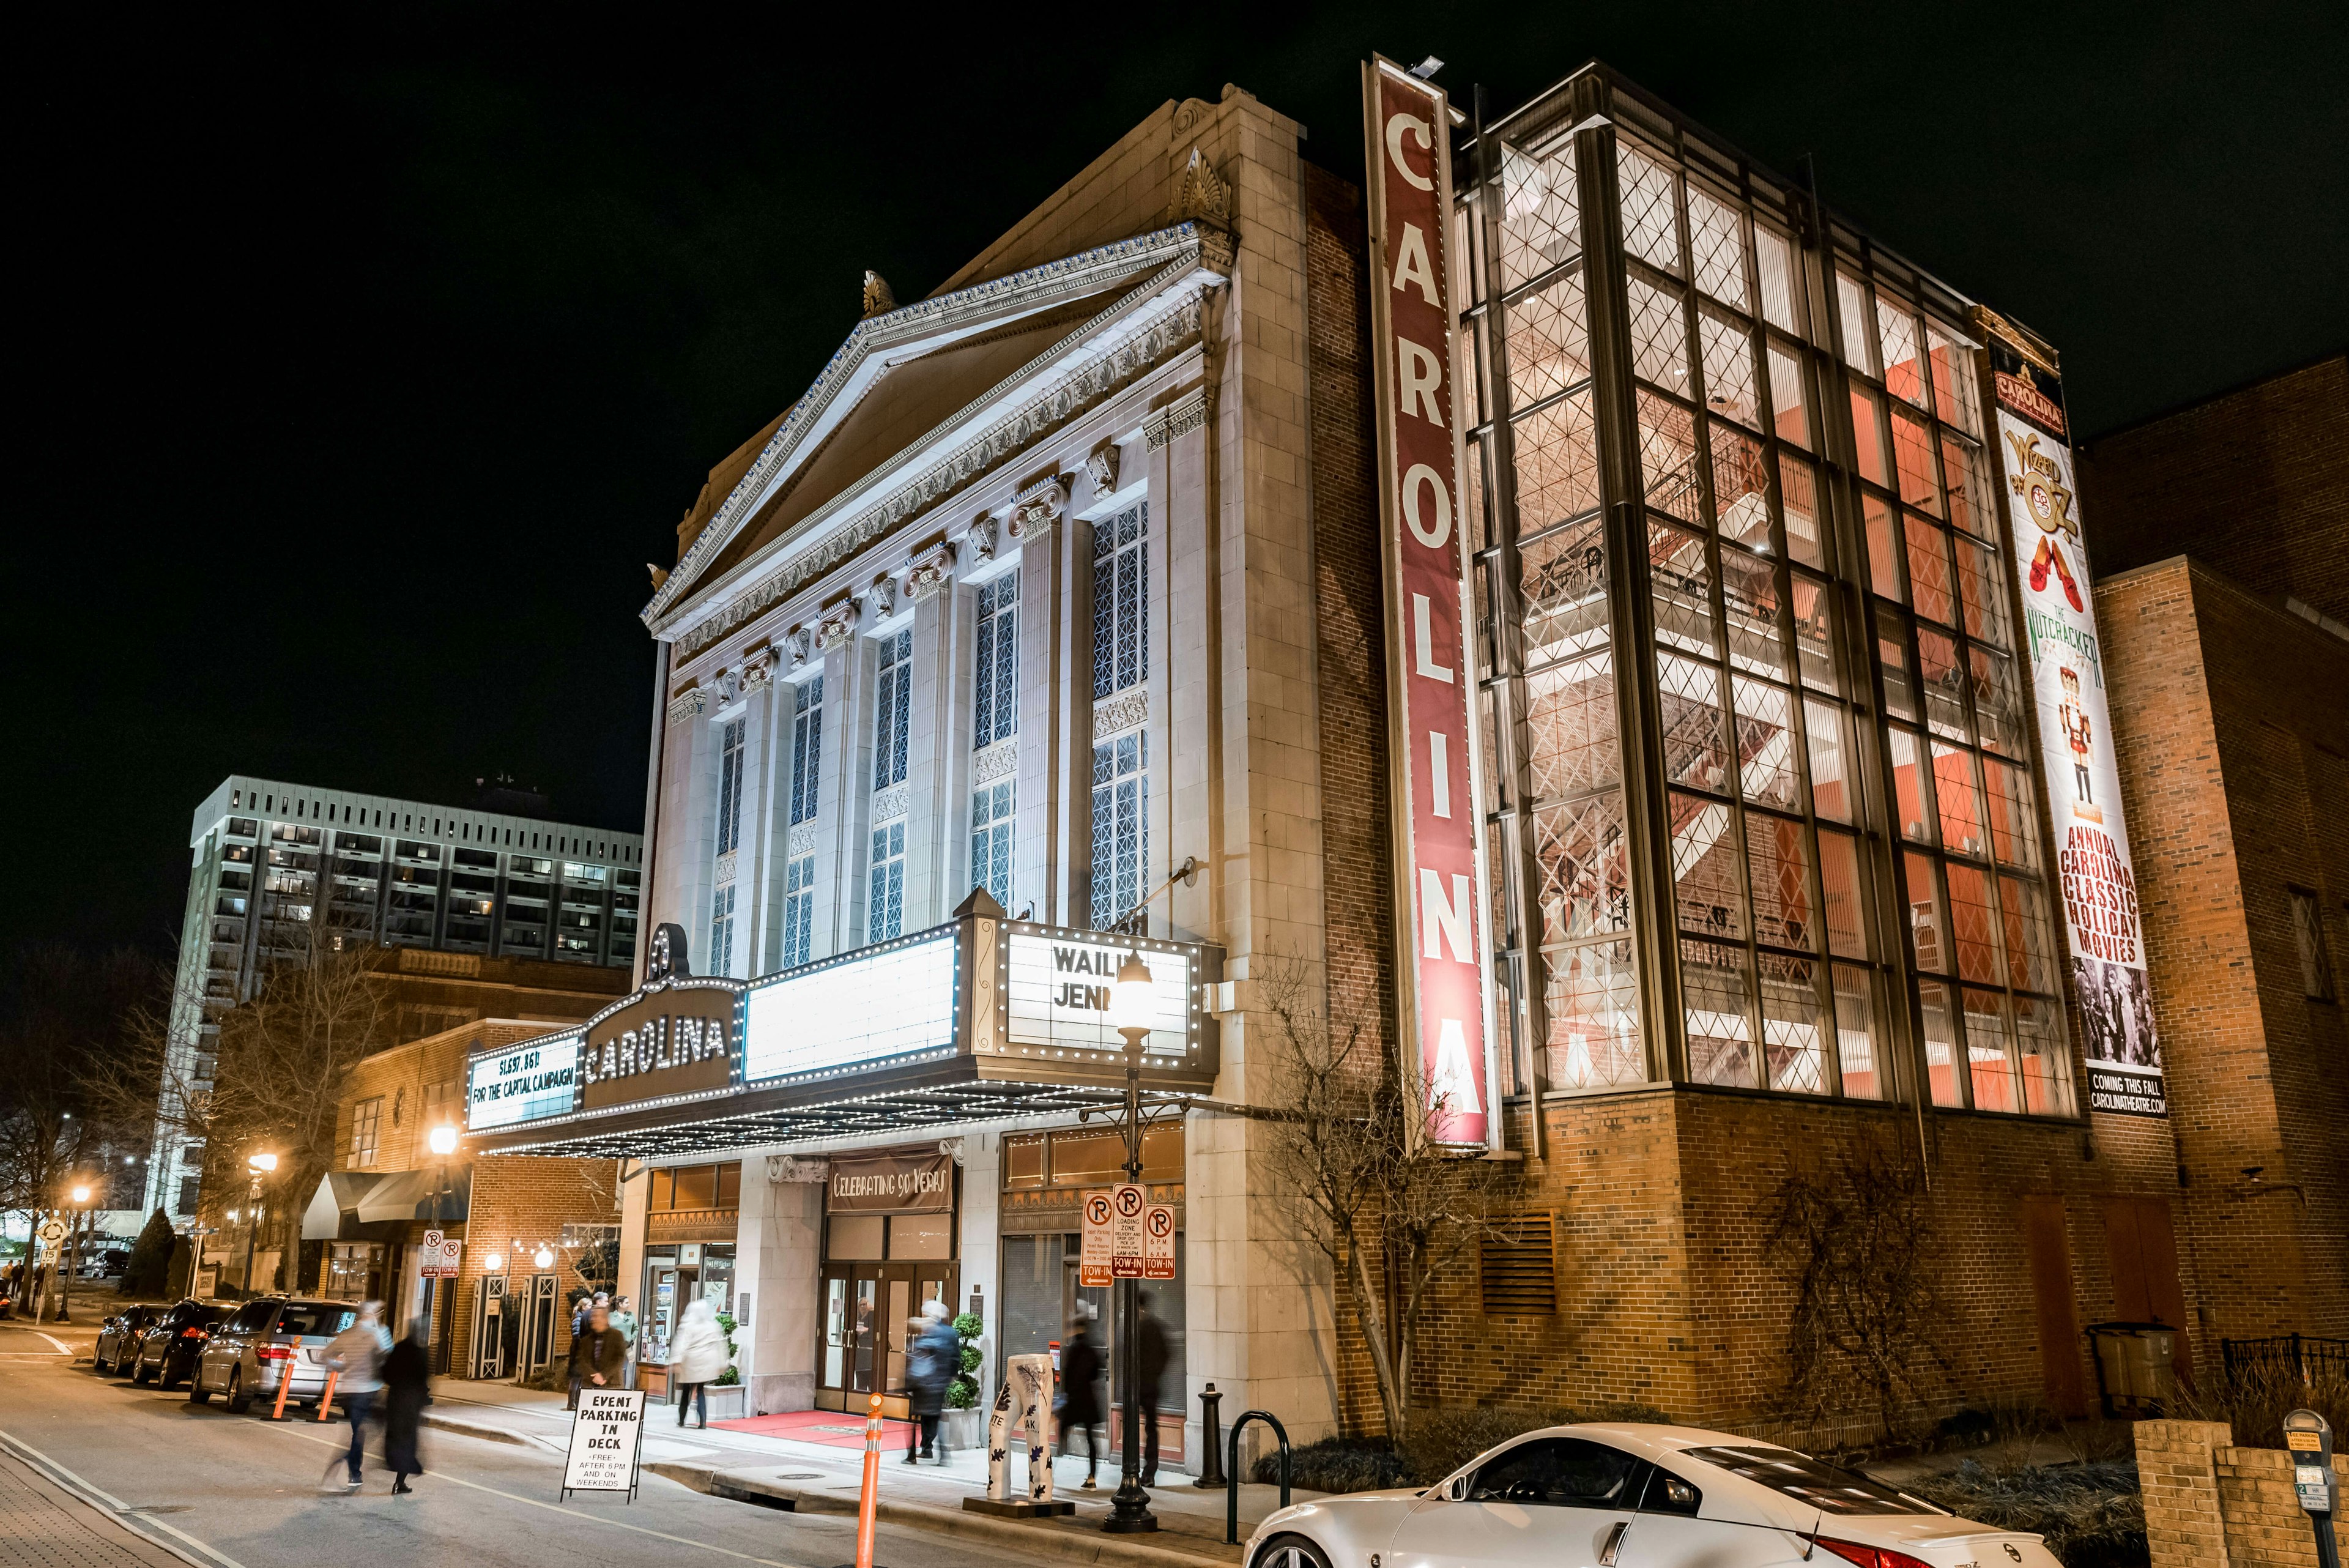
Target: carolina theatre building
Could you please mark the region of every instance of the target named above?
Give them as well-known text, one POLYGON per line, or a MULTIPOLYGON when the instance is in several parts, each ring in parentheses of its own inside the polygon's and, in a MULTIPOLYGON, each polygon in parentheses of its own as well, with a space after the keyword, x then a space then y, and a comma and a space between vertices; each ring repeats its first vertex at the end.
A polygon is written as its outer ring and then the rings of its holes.
POLYGON ((637 991, 583 1025, 471 1063, 469 1138, 476 1150, 624 1158, 621 1290, 640 1294, 649 1362, 695 1294, 734 1312, 751 1411, 842 1408, 903 1388, 903 1324, 931 1298, 987 1320, 983 1383, 1105 1296, 1079 1268, 1079 1196, 1119 1179, 1120 1140, 1088 1113, 1122 1095, 1124 1046, 1101 1009, 1124 954, 1148 962, 1157 994, 1143 1087, 1188 1108, 1151 1133, 1143 1177, 1178 1228, 1173 1274, 1148 1287, 1178 1353, 1159 1400, 1169 1448, 1195 1455, 1197 1392, 1278 1413, 1301 1441, 1376 1409, 1350 1318, 1301 1254, 1263 1123, 1277 991, 1371 1037, 1442 1096, 1433 1134, 1522 1172, 1506 1232, 1440 1288, 1421 1397, 1451 1401, 1642 1398, 1692 1420, 1754 1413, 1775 1386, 1791 1283, 1770 1273, 1754 1209, 1791 1164, 1880 1143, 1920 1162, 1963 1283, 1948 1297, 1979 1390, 2077 1403, 2084 1317, 2186 1312, 2168 1217, 2158 1045, 2132 1024, 2122 1050, 2079 1021, 2079 975, 2125 1000, 2143 990, 2134 906, 2073 887, 2074 867, 2126 884, 2127 833, 2092 739, 2042 763, 2103 712, 2052 354, 1598 66, 1480 131, 1426 83, 1379 63, 1367 76, 1369 192, 1304 162, 1301 128, 1242 90, 1162 107, 926 298, 901 306, 868 274, 863 317, 799 400, 713 471, 643 616, 660 649, 644 861, 649 942, 637 991))

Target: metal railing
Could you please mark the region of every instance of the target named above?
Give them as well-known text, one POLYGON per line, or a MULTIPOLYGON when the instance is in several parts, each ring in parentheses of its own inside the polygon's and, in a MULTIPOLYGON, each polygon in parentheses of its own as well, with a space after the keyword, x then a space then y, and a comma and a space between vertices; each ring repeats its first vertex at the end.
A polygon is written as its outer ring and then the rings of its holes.
POLYGON ((2349 1339, 2294 1334, 2251 1339, 2221 1339, 2220 1345, 2225 1376, 2230 1387, 2237 1386, 2244 1376, 2254 1371, 2282 1371, 2307 1384, 2321 1376, 2349 1377, 2349 1339))

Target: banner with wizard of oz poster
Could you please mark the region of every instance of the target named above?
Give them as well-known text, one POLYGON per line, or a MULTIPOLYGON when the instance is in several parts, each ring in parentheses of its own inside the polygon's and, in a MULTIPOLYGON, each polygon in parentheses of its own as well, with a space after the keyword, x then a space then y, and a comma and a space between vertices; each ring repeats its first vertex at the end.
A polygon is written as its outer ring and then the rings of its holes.
POLYGON ((2108 691, 2091 591, 2092 576, 2084 544, 2060 381, 2053 359, 2021 332, 1981 312, 1991 355, 2013 563, 2018 574, 2042 745, 2043 784, 2054 832, 2073 975, 2083 1015, 2091 1110, 2130 1115, 2166 1116, 2161 1050, 2152 1011, 2137 897, 2108 716, 2108 691))

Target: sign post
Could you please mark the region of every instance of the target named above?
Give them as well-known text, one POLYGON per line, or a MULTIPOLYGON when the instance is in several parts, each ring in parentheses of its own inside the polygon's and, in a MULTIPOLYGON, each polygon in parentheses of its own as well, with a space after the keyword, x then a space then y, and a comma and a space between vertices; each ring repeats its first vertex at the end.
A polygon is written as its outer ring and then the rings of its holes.
POLYGON ((1171 1205, 1152 1204, 1144 1210, 1144 1226, 1143 1278, 1156 1281, 1170 1281, 1175 1278, 1175 1233, 1174 1211, 1171 1205))
POLYGON ((1112 1193, 1106 1189, 1087 1192, 1081 1209, 1081 1237, 1079 1285, 1083 1289, 1106 1288, 1112 1282, 1112 1193))
POLYGON ((1454 343, 1451 111, 1444 92, 1381 57, 1364 65, 1366 159, 1374 362, 1393 785, 1399 981, 1407 1053, 1404 1066, 1425 1100, 1425 1134, 1443 1145, 1500 1147, 1501 1120, 1492 1110, 1491 941, 1484 836, 1478 819, 1480 751, 1468 637, 1470 585, 1454 343))
POLYGON ((632 1504, 638 1486, 638 1464, 643 1426, 644 1390, 583 1387, 567 1453, 560 1498, 579 1491, 624 1491, 632 1504))

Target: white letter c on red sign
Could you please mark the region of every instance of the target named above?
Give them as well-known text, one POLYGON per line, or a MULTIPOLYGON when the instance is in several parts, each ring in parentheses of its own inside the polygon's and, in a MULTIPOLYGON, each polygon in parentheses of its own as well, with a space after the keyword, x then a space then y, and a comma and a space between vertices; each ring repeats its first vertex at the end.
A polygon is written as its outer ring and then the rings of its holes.
POLYGON ((1442 548, 1447 542, 1452 529, 1452 509, 1446 484, 1442 475, 1429 464, 1413 464, 1403 476, 1400 499, 1404 519, 1413 536, 1428 548, 1442 548), (1423 485, 1433 494, 1433 525, 1423 526, 1418 496, 1423 485))
POLYGON ((1433 144, 1428 122, 1411 115, 1399 112, 1390 116, 1385 130, 1385 140, 1391 163, 1404 181, 1416 189, 1425 192, 1433 191, 1433 180, 1413 170, 1403 154, 1403 142, 1407 132, 1414 137, 1422 147, 1433 150, 1433 144))

